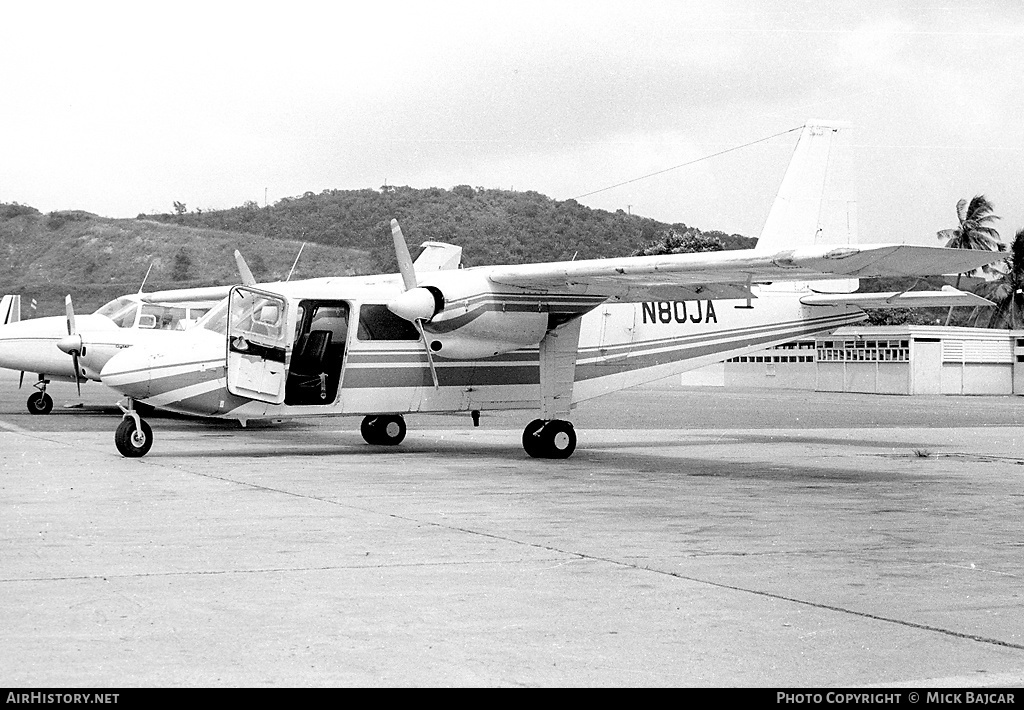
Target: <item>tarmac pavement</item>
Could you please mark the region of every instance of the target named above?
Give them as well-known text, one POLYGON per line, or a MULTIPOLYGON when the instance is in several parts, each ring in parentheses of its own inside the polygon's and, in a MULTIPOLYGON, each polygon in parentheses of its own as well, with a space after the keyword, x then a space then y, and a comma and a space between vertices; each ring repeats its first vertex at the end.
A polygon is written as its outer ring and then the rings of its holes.
POLYGON ((1024 684, 1024 438, 1024 399, 1012 397, 912 397, 658 387, 632 390, 583 404, 574 415, 580 445, 569 461, 530 460, 519 441, 530 412, 487 414, 475 430, 467 417, 410 416, 407 441, 392 449, 364 444, 353 417, 249 426, 154 416, 155 447, 144 459, 123 459, 112 445, 119 416, 112 392, 92 383, 82 387, 86 408, 63 409, 63 401, 76 399, 72 385, 51 385, 57 405, 49 416, 29 416, 15 374, 0 371, 0 665, 6 685, 65 687, 210 686, 499 686, 1004 687, 1024 684))

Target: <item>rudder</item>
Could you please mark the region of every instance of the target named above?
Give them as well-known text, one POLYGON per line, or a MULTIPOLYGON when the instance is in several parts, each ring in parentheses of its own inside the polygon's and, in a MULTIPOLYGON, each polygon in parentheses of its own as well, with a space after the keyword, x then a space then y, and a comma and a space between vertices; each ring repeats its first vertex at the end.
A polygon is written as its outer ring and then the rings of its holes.
MULTIPOLYGON (((805 123, 790 163, 756 246, 756 251, 777 252, 808 246, 844 246, 858 243, 856 187, 848 138, 851 128, 850 124, 834 121, 812 120, 805 123)), ((855 291, 858 285, 856 278, 831 281, 821 281, 810 284, 814 291, 840 293, 855 291)), ((796 284, 788 284, 785 290, 792 290, 796 284)))
POLYGON ((20 295, 14 294, 9 294, 0 299, 0 325, 4 325, 20 321, 21 301, 20 295))

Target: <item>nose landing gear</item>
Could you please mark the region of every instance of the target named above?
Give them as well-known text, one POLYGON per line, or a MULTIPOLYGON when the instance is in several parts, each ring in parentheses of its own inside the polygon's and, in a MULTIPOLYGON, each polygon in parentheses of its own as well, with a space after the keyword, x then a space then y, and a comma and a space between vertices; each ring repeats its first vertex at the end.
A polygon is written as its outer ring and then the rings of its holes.
POLYGON ((115 433, 115 446, 123 456, 130 458, 138 458, 147 454, 153 443, 153 433, 150 425, 140 418, 134 407, 134 401, 129 398, 127 407, 119 405, 124 413, 124 418, 115 433))
POLYGON ((48 414, 52 411, 53 405, 53 399, 45 392, 49 381, 40 375, 39 380, 33 385, 38 391, 29 396, 27 402, 27 407, 30 414, 37 415, 43 415, 48 414))

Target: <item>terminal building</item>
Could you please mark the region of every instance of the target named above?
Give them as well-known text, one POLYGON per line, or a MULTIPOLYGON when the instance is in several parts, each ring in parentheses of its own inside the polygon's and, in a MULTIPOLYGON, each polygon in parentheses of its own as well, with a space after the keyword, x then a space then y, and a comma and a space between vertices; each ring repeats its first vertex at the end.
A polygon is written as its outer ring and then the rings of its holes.
POLYGON ((997 395, 1024 394, 1024 331, 934 326, 852 326, 839 329, 830 334, 793 342, 739 357, 683 375, 681 382, 685 385, 803 389, 820 391, 895 394, 997 395))

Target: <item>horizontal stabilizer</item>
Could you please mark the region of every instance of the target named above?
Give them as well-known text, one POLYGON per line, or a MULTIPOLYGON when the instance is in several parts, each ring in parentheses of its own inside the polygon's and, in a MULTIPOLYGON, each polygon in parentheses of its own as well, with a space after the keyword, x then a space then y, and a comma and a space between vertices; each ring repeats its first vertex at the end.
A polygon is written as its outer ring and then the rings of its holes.
POLYGON ((940 291, 921 291, 878 293, 828 294, 811 294, 800 299, 802 304, 816 306, 853 306, 866 309, 948 307, 961 306, 982 307, 996 305, 990 301, 977 295, 946 286, 940 291))

